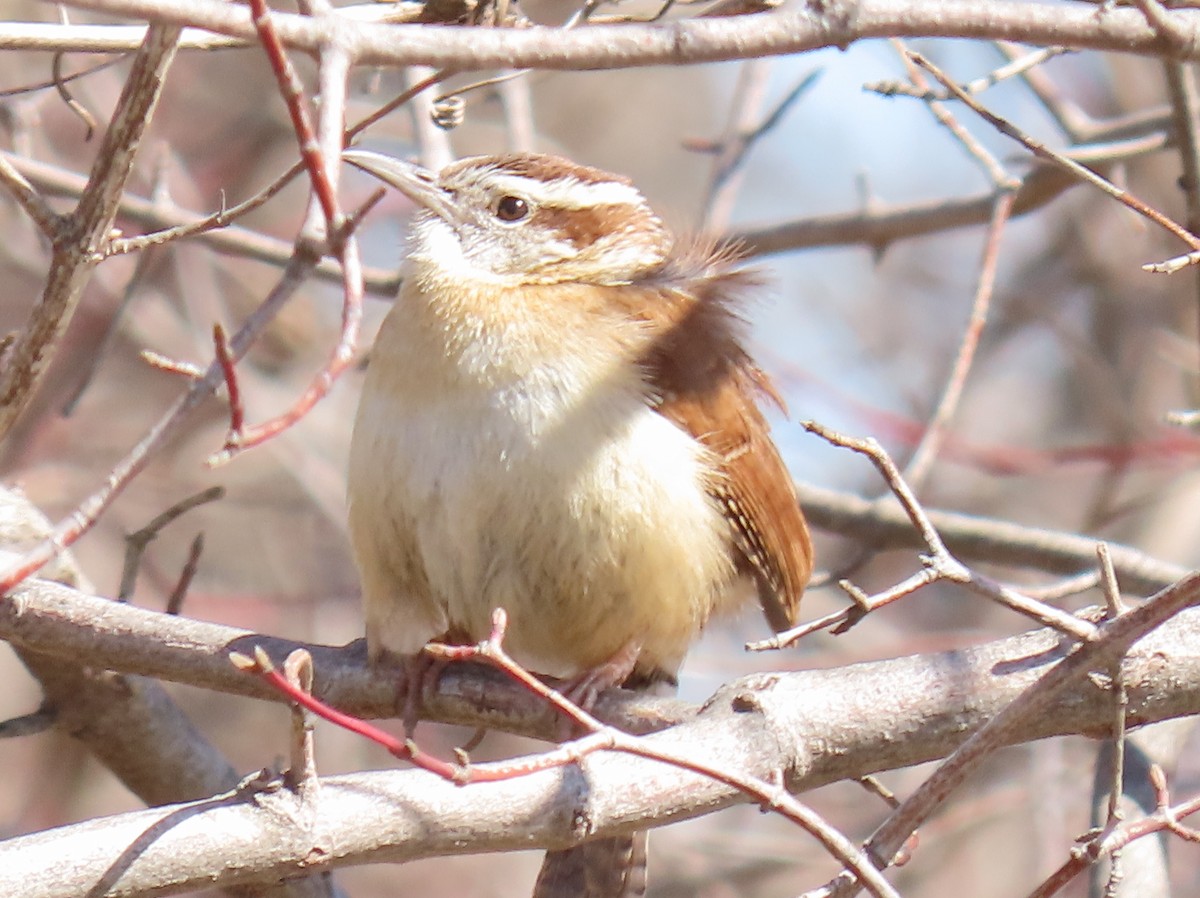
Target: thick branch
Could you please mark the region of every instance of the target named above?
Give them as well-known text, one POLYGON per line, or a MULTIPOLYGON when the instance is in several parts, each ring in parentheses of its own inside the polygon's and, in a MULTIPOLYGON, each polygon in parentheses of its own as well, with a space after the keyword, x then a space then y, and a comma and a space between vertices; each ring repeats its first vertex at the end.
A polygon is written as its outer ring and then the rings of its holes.
MULTIPOLYGON (((1011 522, 946 511, 928 511, 929 518, 953 553, 965 559, 1039 569, 1050 573, 1071 574, 1095 568, 1098 538, 1019 525, 1011 522)), ((895 501, 875 502, 847 493, 798 482, 797 491, 807 517, 813 526, 881 548, 921 548, 921 539, 904 512, 895 501)), ((1131 592, 1152 593, 1180 579, 1189 572, 1185 567, 1156 559, 1132 547, 1109 543, 1112 560, 1122 587, 1131 592)))
MULTIPOLYGON (((651 761, 601 753, 578 765, 504 782, 458 787, 422 772, 397 771, 324 779, 316 808, 301 808, 286 790, 231 797, 112 817, 11 840, 0 845, 0 884, 29 898, 56 896, 166 894, 206 884, 229 884, 357 863, 407 860, 426 856, 572 844, 585 836, 608 835, 706 813, 744 799, 724 784, 651 761)), ((1053 667, 1067 653, 1054 633, 1040 631, 962 651, 861 664, 833 670, 752 676, 727 686, 696 718, 650 738, 661 747, 769 780, 780 769, 792 791, 943 756, 1053 667)), ((1188 610, 1135 644, 1124 665, 1132 725, 1200 711, 1200 612, 1188 610)), ((1098 682, 1080 676, 1010 738, 1021 741, 1068 733, 1109 733, 1112 699, 1098 682)), ((353 663, 326 649, 317 659, 318 684, 324 667, 339 662, 343 669, 324 685, 348 683, 353 663)), ((44 585, 23 587, 27 615, 41 618, 50 612, 37 601, 44 585)), ((100 628, 162 616, 122 607, 123 617, 103 616, 100 628)), ((199 629, 231 630, 178 620, 180 645, 192 644, 199 629)), ((437 702, 445 699, 447 681, 473 676, 454 667, 443 679, 437 702)), ((66 590, 55 590, 54 601, 89 604, 66 590)), ((102 651, 109 637, 96 639, 102 651)))
MULTIPOLYGON (((1195 17, 1176 15, 1181 43, 1164 48, 1160 36, 1137 9, 1100 7, 1083 3, 1043 5, 993 0, 838 0, 765 14, 638 24, 598 25, 566 31, 554 28, 488 29, 369 24, 340 17, 319 20, 293 14, 275 13, 275 24, 286 46, 316 54, 325 43, 342 44, 358 64, 477 68, 600 69, 669 64, 677 65, 797 53, 832 46, 843 48, 860 39, 891 37, 949 37, 1016 41, 1037 45, 1058 45, 1188 59, 1200 58, 1200 28, 1195 17)), ((249 41, 254 34, 246 8, 210 0, 71 0, 69 5, 149 20, 195 26, 249 41)))
MULTIPOLYGON (((996 190, 990 190, 977 196, 933 200, 891 207, 878 207, 857 211, 809 217, 800 220, 746 229, 732 233, 732 237, 752 256, 825 246, 861 245, 880 250, 899 240, 923 236, 957 228, 988 224, 996 202, 996 190)), ((1035 169, 1023 179, 1014 199, 1012 215, 1016 217, 1040 209, 1079 182, 1058 169, 1043 167, 1035 169)))

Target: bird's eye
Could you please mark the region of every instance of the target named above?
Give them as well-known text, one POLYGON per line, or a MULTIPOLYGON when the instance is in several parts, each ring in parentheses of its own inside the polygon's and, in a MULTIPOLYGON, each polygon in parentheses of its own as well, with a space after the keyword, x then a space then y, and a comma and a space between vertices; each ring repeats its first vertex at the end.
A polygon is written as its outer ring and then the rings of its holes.
POLYGON ((510 223, 519 221, 527 217, 530 211, 528 203, 522 198, 511 195, 507 195, 500 198, 496 206, 495 213, 496 217, 502 221, 510 223))

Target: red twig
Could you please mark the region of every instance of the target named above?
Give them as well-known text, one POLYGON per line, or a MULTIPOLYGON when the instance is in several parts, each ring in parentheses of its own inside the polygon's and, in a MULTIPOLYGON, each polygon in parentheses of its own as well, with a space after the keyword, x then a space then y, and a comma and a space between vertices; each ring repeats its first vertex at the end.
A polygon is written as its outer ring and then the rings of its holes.
POLYGON ((230 661, 240 669, 258 675, 291 700, 328 721, 374 741, 395 756, 457 784, 505 780, 573 763, 600 750, 616 751, 675 766, 728 785, 759 801, 764 809, 775 811, 813 835, 831 854, 845 865, 875 898, 900 898, 897 893, 860 849, 780 786, 724 769, 709 762, 650 745, 643 740, 607 726, 554 689, 537 679, 509 656, 502 646, 507 620, 503 608, 493 612, 493 628, 488 638, 474 646, 428 645, 425 650, 451 661, 478 658, 490 662, 589 731, 587 736, 540 755, 486 765, 449 764, 421 751, 410 738, 402 741, 357 718, 342 713, 299 689, 278 672, 263 649, 256 647, 254 659, 237 652, 230 653, 230 661))
MULTIPOLYGON (((16 585, 35 573, 65 548, 71 545, 94 526, 99 517, 149 461, 153 454, 178 432, 192 411, 217 389, 222 380, 220 366, 214 361, 202 377, 194 381, 187 393, 172 406, 146 435, 109 474, 104 484, 83 502, 68 516, 57 523, 50 535, 15 563, 0 571, 0 595, 6 594, 16 585)), ((320 255, 310 247, 299 247, 274 290, 248 319, 229 342, 235 357, 240 359, 320 260, 320 255)), ((344 224, 336 238, 345 239, 361 221, 362 217, 383 197, 385 191, 379 190, 344 224)))
POLYGON ((237 444, 241 437, 244 426, 244 410, 239 383, 236 372, 235 362, 229 346, 227 337, 223 327, 216 322, 213 326, 213 337, 215 356, 222 373, 227 389, 230 411, 229 435, 226 442, 226 448, 237 444))
MULTIPOLYGON (((354 363, 362 318, 363 274, 356 241, 342 235, 342 214, 339 208, 328 155, 322 148, 309 114, 303 89, 272 24, 266 0, 250 0, 252 19, 289 110, 304 162, 324 217, 330 248, 340 261, 343 274, 343 303, 341 329, 338 342, 327 362, 300 397, 286 412, 251 428, 232 428, 225 446, 208 460, 210 465, 222 464, 238 452, 258 445, 287 429, 307 415, 316 403, 326 396, 340 375, 354 363)), ((324 49, 321 56, 323 94, 326 104, 323 115, 327 119, 334 109, 333 82, 339 82, 338 91, 343 88, 350 58, 338 46, 324 49), (327 70, 336 74, 327 77, 327 70)), ((342 142, 341 106, 339 94, 336 144, 342 142)))
POLYGON ((231 652, 229 658, 235 667, 258 676, 292 701, 331 723, 369 739, 397 757, 453 782, 464 783, 468 781, 463 775, 466 768, 450 764, 421 751, 411 739, 400 740, 361 719, 337 710, 297 686, 280 673, 263 649, 256 646, 254 659, 239 652, 231 652))
POLYGON ((340 215, 333 186, 327 174, 325 157, 316 139, 311 117, 305 105, 303 87, 285 52, 271 19, 266 0, 249 0, 252 20, 289 111, 295 132, 300 140, 300 149, 313 187, 331 231, 340 215))
POLYGON ((284 413, 258 425, 238 431, 231 431, 230 438, 222 450, 210 457, 209 464, 214 466, 223 463, 239 452, 258 445, 284 431, 303 418, 327 394, 340 375, 354 364, 362 316, 363 286, 362 271, 356 243, 349 240, 342 249, 341 258, 344 274, 345 294, 340 338, 328 362, 297 401, 284 413))

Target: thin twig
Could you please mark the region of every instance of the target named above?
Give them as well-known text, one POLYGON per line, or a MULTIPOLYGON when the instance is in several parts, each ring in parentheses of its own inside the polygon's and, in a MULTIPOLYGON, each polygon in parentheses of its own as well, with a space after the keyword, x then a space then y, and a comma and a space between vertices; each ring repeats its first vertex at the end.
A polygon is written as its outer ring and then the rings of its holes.
POLYGON ((62 74, 62 64, 64 53, 60 52, 52 55, 52 71, 53 85, 60 98, 68 108, 85 126, 84 143, 90 142, 94 135, 97 128, 96 118, 72 95, 62 74))
MULTIPOLYGON (((1023 69, 1020 74, 1022 79, 1072 143, 1080 143, 1093 138, 1098 124, 1071 99, 1064 95, 1059 85, 1038 66, 1023 69)), ((1029 50, 1024 46, 1010 41, 995 41, 996 48, 1012 63, 1024 57, 1029 50)))
POLYGON ((1012 211, 1015 195, 1012 190, 1004 190, 997 197, 993 216, 987 232, 972 309, 959 349, 939 402, 914 453, 905 470, 905 477, 915 490, 920 490, 947 436, 950 423, 956 413, 985 327, 995 283, 1001 238, 1012 211))
MULTIPOLYGON (((0 437, 9 432, 31 399, 72 317, 110 232, 143 135, 160 99, 166 72, 173 60, 181 29, 173 25, 154 24, 147 30, 145 42, 135 57, 133 65, 90 172, 87 189, 59 233, 55 234, 53 259, 43 293, 28 322, 6 356, 5 363, 0 370, 0 437)), ((21 190, 24 208, 29 208, 27 191, 21 190)), ((11 189, 15 186, 10 177, 4 179, 11 189)), ((10 168, 0 166, 0 176, 10 168)))
POLYGON ((106 255, 110 256, 129 253, 223 228, 259 207, 278 194, 305 169, 302 161, 298 161, 269 184, 243 202, 189 222, 136 237, 114 239, 106 249, 106 255))
POLYGON ((0 153, 0 182, 22 209, 33 221, 43 235, 52 240, 56 239, 66 222, 65 217, 58 215, 17 169, 9 161, 4 155, 0 153))
POLYGON ((764 60, 751 60, 744 63, 743 74, 733 102, 730 124, 725 133, 712 149, 717 154, 704 207, 704 227, 716 233, 727 228, 745 167, 746 158, 755 145, 778 125, 786 114, 819 78, 821 71, 815 70, 804 75, 772 110, 755 123, 759 108, 764 101, 769 72, 764 60))
POLYGON ((142 556, 149 545, 165 527, 189 511, 197 507, 223 498, 225 494, 224 487, 218 485, 203 490, 172 505, 139 530, 126 536, 126 550, 118 596, 119 600, 126 601, 132 596, 142 556))
MULTIPOLYGON (((1026 719, 1044 713, 1055 696, 1077 678, 1124 655, 1134 642, 1184 609, 1200 602, 1200 572, 1193 572, 1131 611, 1103 624, 1097 639, 1082 643, 971 736, 940 765, 875 833, 867 843, 867 851, 879 868, 886 866, 904 841, 989 754, 1009 740, 1009 733, 1026 719)), ((858 885, 849 875, 841 874, 816 893, 827 898, 847 898, 857 893, 858 885)))
POLYGON ((126 60, 126 54, 120 54, 110 59, 87 66, 79 71, 53 78, 11 88, 0 89, 0 98, 14 97, 29 93, 36 93, 59 84, 68 84, 74 81, 114 66, 126 60))
POLYGON ((77 385, 62 406, 63 417, 69 417, 91 384, 102 363, 106 359, 118 337, 125 315, 137 294, 146 276, 158 259, 157 254, 151 250, 138 256, 131 274, 122 291, 121 297, 98 344, 83 364, 84 370, 77 385))
MULTIPOLYGON (((1190 65, 1167 60, 1164 65, 1174 124, 1174 133, 1177 141, 1182 170, 1180 185, 1185 197, 1187 227, 1194 233, 1200 233, 1200 120, 1200 98, 1193 69, 1190 65)), ((1197 295, 1197 305, 1200 309, 1200 275, 1193 278, 1193 288, 1197 295)))
POLYGON ((718 142, 705 199, 701 207, 701 230, 715 232, 723 230, 727 227, 742 178, 738 173, 754 139, 751 135, 757 130, 755 126, 765 100, 773 61, 769 59, 749 59, 739 65, 738 77, 730 102, 729 117, 723 134, 718 142))
POLYGON ((963 91, 939 68, 921 54, 910 51, 910 57, 919 65, 927 70, 953 94, 1000 132, 1019 142, 1037 156, 1089 183, 1177 237, 1193 250, 1200 250, 1200 239, 1164 214, 1151 207, 1129 192, 1113 184, 1093 171, 1054 151, 1022 131, 1010 122, 987 109, 970 95, 963 91))
MULTIPOLYGON (((212 394, 223 380, 220 366, 214 360, 201 379, 192 381, 190 388, 160 419, 142 439, 109 474, 104 484, 83 502, 75 511, 55 525, 50 536, 25 553, 21 559, 0 571, 0 595, 7 593, 18 583, 30 576, 94 526, 99 517, 146 465, 152 456, 178 432, 193 410, 212 394)), ((319 262, 322 253, 299 247, 291 262, 284 270, 276 286, 230 340, 230 347, 235 358, 240 358, 299 287, 319 262)), ((346 221, 345 231, 358 226, 362 216, 383 196, 380 190, 353 216, 346 221)))
POLYGON ((235 362, 224 328, 218 323, 214 323, 212 330, 215 357, 223 376, 229 403, 229 429, 226 443, 231 446, 241 439, 244 429, 245 415, 239 380, 237 376, 235 362))
POLYGON ((915 88, 925 94, 926 105, 937 121, 950 132, 963 147, 971 158, 977 162, 997 189, 1011 192, 1019 186, 1020 181, 1006 171, 1000 162, 952 115, 944 102, 929 97, 930 91, 929 84, 913 60, 911 53, 901 40, 893 38, 889 42, 899 55, 915 88))
MULTIPOLYGON (((936 580, 956 582, 1007 607, 1079 640, 1086 641, 1095 638, 1097 628, 1085 621, 1024 595, 966 567, 951 554, 892 460, 875 440, 850 438, 809 420, 803 424, 806 429, 831 443, 867 456, 879 471, 898 500, 929 551, 928 555, 922 557, 923 569, 899 585, 880 595, 885 601, 890 602, 936 580)), ((870 609, 877 607, 875 598, 858 595, 859 603, 870 609)), ((790 634, 779 634, 785 645, 790 634)))
MULTIPOLYGON (((1013 49, 1008 62, 986 75, 960 85, 963 90, 971 94, 979 94, 1012 77, 1025 75, 1032 69, 1057 56, 1073 52, 1069 47, 1044 47, 1032 51, 1010 44, 1013 49)), ((895 80, 864 83, 864 89, 886 95, 902 95, 929 101, 943 101, 951 99, 952 95, 946 90, 936 91, 926 85, 895 80)))
MULTIPOLYGON (((1121 816, 1120 803, 1124 790, 1126 717, 1128 697, 1122 669, 1122 659, 1118 656, 1111 666, 1110 677, 1114 703, 1110 788, 1105 826, 1111 828, 1118 824, 1121 816)), ((1098 543, 1097 550, 1102 585, 1107 607, 1107 620, 1114 620, 1125 611, 1110 553, 1106 544, 1098 543)))
POLYGON ((1109 857, 1137 839, 1165 831, 1169 831, 1189 841, 1198 840, 1195 831, 1182 826, 1178 821, 1200 811, 1200 795, 1170 807, 1161 769, 1154 765, 1151 770, 1151 778, 1159 795, 1158 808, 1154 814, 1137 820, 1123 822, 1116 826, 1098 833, 1080 848, 1072 851, 1071 857, 1029 894, 1028 898, 1051 898, 1089 867, 1105 857, 1109 857))
POLYGON ((1046 602, 1059 600, 1091 590, 1100 584, 1101 576, 1098 571, 1085 571, 1079 574, 1042 587, 1023 587, 1023 592, 1032 597, 1046 602))
POLYGON ((180 613, 188 591, 198 569, 205 542, 204 533, 200 532, 194 537, 189 549, 189 553, 176 584, 169 596, 164 610, 166 614, 175 615, 180 613))

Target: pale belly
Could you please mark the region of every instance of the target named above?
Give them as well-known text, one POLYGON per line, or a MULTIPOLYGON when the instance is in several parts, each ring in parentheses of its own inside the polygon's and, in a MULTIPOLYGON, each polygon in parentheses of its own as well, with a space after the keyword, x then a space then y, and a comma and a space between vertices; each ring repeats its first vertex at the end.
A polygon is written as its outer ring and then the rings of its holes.
POLYGON ((604 662, 633 640, 643 646, 638 668, 674 671, 711 613, 734 589, 728 526, 704 487, 709 463, 700 445, 633 395, 588 406, 530 437, 526 421, 501 409, 455 407, 446 402, 401 409, 392 401, 364 401, 356 428, 350 476, 352 534, 363 575, 369 639, 374 651, 410 652, 451 626, 478 640, 488 635, 493 609, 504 608, 509 618, 506 646, 519 660, 540 672, 568 675, 604 662))

